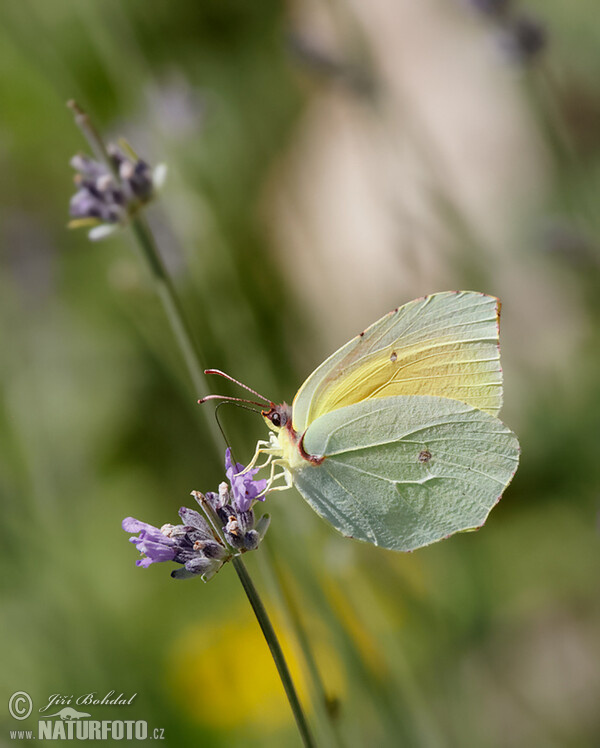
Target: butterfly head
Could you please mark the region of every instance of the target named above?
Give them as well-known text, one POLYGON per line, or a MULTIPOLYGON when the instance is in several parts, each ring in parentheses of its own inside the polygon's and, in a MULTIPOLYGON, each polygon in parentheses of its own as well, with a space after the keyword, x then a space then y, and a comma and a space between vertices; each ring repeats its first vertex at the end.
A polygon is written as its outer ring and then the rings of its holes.
POLYGON ((290 406, 285 403, 275 405, 271 403, 271 406, 269 410, 263 410, 262 415, 269 428, 277 433, 289 424, 291 427, 292 414, 292 410, 290 406))

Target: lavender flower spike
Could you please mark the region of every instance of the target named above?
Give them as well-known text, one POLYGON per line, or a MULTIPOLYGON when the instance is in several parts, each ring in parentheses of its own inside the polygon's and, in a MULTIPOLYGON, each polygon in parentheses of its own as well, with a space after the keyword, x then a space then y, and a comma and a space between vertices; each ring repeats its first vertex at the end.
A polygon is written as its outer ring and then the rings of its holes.
POLYGON ((121 525, 125 531, 138 534, 129 538, 143 556, 135 565, 146 568, 155 562, 172 561, 183 566, 170 574, 174 578, 181 579, 199 576, 206 582, 233 556, 257 549, 265 534, 271 518, 265 514, 256 523, 252 503, 266 487, 266 480, 254 480, 255 469, 243 474, 244 465, 232 463, 229 448, 226 453, 226 471, 231 483, 231 487, 224 481, 219 487, 218 493, 208 492, 205 496, 196 490, 192 492, 205 516, 190 508, 182 507, 178 512, 184 524, 178 525, 166 524, 159 528, 131 517, 124 519, 121 525))
POLYGON ((162 164, 153 169, 129 149, 109 144, 107 150, 110 165, 99 162, 84 154, 78 154, 71 159, 71 166, 76 170, 75 182, 77 190, 71 199, 69 209, 70 215, 74 220, 68 225, 73 228, 81 226, 93 226, 88 237, 94 241, 109 235, 119 228, 124 226, 149 202, 153 199, 165 179, 166 167, 162 164))

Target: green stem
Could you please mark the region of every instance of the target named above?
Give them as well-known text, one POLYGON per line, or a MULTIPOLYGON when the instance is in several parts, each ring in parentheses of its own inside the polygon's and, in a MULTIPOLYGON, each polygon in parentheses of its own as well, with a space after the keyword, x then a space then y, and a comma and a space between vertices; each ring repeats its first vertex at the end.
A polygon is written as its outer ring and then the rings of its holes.
POLYGON ((66 106, 73 111, 76 125, 79 127, 89 144, 95 156, 98 161, 103 161, 117 177, 114 163, 110 158, 103 140, 87 113, 73 100, 69 100, 66 106))
POLYGON ((315 744, 295 689, 290 673, 277 637, 261 599, 242 560, 239 556, 235 556, 232 561, 244 589, 269 647, 283 685, 299 731, 306 748, 315 748, 315 744))
MULTIPOLYGON (((204 377, 204 367, 201 363, 202 357, 192 335, 190 328, 184 315, 173 285, 161 259, 152 233, 143 217, 139 215, 131 221, 131 228, 154 281, 157 293, 163 305, 165 312, 186 364, 197 398, 202 398, 209 394, 204 377)), ((223 437, 218 427, 216 420, 208 409, 201 407, 201 412, 209 432, 218 451, 221 451, 223 437)))

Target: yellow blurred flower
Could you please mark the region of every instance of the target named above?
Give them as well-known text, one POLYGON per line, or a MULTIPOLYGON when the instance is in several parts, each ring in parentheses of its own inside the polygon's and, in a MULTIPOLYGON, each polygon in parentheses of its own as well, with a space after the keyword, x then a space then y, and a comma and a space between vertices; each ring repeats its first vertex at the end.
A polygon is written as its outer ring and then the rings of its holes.
MULTIPOLYGON (((185 629, 173 644, 168 663, 168 681, 180 704, 190 718, 204 725, 215 728, 254 727, 263 731, 272 732, 294 721, 285 693, 266 643, 250 609, 241 608, 227 618, 193 625, 185 629)), ((341 667, 330 645, 318 640, 312 642, 319 667, 329 686, 336 689, 334 695, 339 698, 343 680, 341 667)), ((291 636, 282 625, 276 625, 277 633, 301 701, 309 714, 311 709, 307 687, 298 658, 290 642, 291 636)))

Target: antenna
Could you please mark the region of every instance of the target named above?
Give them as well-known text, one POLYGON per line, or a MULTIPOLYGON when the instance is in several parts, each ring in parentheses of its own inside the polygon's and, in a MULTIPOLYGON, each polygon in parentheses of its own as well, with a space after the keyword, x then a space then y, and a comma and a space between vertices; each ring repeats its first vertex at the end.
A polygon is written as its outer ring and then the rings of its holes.
MULTIPOLYGON (((272 404, 272 401, 262 395, 255 390, 244 384, 238 380, 220 370, 216 369, 207 369, 203 372, 206 374, 215 374, 223 377, 243 388, 255 395, 259 398, 265 401, 265 403, 272 404)), ((209 399, 207 398, 203 398, 202 401, 209 399)))
MULTIPOLYGON (((212 394, 202 398, 198 400, 198 404, 203 404, 210 400, 219 400, 223 402, 245 403, 257 406, 262 409, 264 408, 264 404, 250 400, 242 398, 233 397, 214 394, 212 394)), ((254 412, 257 412, 252 409, 248 408, 254 412)))

